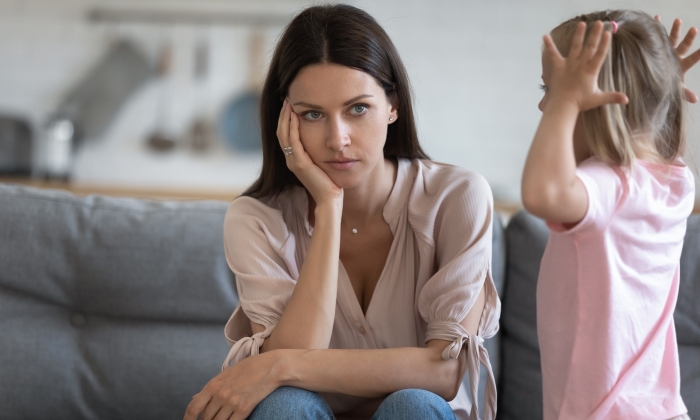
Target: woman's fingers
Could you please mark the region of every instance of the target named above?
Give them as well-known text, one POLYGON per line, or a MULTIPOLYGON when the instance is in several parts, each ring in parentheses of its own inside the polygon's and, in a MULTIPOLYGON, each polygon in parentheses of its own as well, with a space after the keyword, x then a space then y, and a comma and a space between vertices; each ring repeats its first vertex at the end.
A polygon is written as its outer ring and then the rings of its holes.
POLYGON ((286 157, 289 169, 295 169, 304 158, 305 152, 300 140, 299 129, 299 119, 297 114, 292 111, 290 105, 289 120, 289 131, 288 131, 286 147, 291 149, 292 154, 284 150, 286 157))
POLYGON ((290 106, 287 100, 285 100, 282 107, 278 121, 277 136, 281 147, 283 148, 288 146, 289 120, 290 106))
POLYGON ((211 420, 226 420, 230 418, 234 412, 234 411, 231 407, 227 405, 223 405, 219 410, 215 417, 211 420))
POLYGON ((217 417, 218 412, 222 410, 224 405, 222 401, 214 397, 209 402, 205 408, 200 415, 200 420, 212 420, 217 417))
POLYGON ((290 125, 289 140, 289 144, 294 152, 301 154, 304 150, 300 140, 299 129, 299 118, 296 113, 292 112, 290 116, 290 125))
POLYGON ((190 403, 187 407, 185 415, 183 420, 196 420, 201 412, 206 408, 208 404, 211 399, 211 396, 205 393, 201 392, 199 394, 195 395, 190 403))

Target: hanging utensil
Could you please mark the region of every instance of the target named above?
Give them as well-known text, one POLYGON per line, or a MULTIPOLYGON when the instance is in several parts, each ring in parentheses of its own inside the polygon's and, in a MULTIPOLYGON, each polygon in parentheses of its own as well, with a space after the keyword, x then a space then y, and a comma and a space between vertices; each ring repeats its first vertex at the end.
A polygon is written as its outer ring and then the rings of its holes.
POLYGON ((263 63, 265 52, 264 32, 259 28, 253 28, 250 35, 249 46, 249 58, 248 81, 245 91, 226 105, 220 117, 219 128, 224 139, 235 149, 241 151, 259 151, 262 147, 259 115, 260 95, 260 88, 263 77, 263 63))

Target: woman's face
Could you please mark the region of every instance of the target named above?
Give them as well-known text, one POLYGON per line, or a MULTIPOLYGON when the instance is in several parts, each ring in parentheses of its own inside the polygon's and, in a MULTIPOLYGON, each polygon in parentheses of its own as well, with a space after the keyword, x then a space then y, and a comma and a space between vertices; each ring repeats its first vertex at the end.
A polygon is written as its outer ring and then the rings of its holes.
POLYGON ((373 173, 378 174, 384 162, 383 149, 386 139, 388 124, 395 122, 398 116, 395 106, 375 79, 367 73, 336 64, 319 64, 305 67, 299 72, 289 88, 288 99, 294 111, 299 117, 299 129, 301 142, 314 163, 327 173, 337 186, 343 188, 352 188, 371 178, 373 173))

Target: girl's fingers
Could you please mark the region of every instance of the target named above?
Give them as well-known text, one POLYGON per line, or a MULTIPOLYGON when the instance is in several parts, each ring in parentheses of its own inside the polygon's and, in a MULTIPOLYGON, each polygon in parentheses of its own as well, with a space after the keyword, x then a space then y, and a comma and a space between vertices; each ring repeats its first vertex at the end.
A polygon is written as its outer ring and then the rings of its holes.
POLYGON ((691 68, 700 61, 700 49, 699 49, 694 52, 683 59, 681 61, 681 65, 682 71, 683 73, 687 72, 687 70, 691 68))
POLYGON ((585 59, 590 59, 594 57, 599 50, 599 46, 601 42, 601 35, 603 31, 603 25, 601 21, 596 21, 593 26, 589 35, 586 43, 586 47, 583 55, 585 59))
POLYGON ((679 18, 675 19, 672 25, 671 31, 669 36, 669 40, 672 46, 672 47, 676 48, 678 41, 680 37, 680 33, 682 22, 679 18))
POLYGON ((676 47, 676 51, 679 56, 685 55, 690 49, 699 30, 693 27, 688 32, 680 44, 676 47))
POLYGON ((553 64, 555 61, 563 60, 563 58, 559 52, 551 37, 549 34, 548 34, 543 37, 543 42, 545 47, 545 51, 548 55, 553 64))
POLYGON ((592 65, 594 65, 597 70, 599 70, 607 56, 611 41, 612 36, 610 32, 605 31, 602 34, 597 50, 592 58, 592 65))
POLYGON ((597 102, 597 106, 600 106, 610 104, 618 104, 623 105, 628 103, 628 98, 625 94, 618 92, 602 92, 598 97, 597 102))
POLYGON ((685 100, 690 103, 694 104, 698 102, 698 98, 696 94, 689 89, 684 87, 683 91, 684 91, 685 100))
POLYGON ((574 58, 579 56, 583 47, 583 43, 585 36, 586 28, 586 24, 583 22, 579 22, 576 29, 569 52, 568 57, 574 58))

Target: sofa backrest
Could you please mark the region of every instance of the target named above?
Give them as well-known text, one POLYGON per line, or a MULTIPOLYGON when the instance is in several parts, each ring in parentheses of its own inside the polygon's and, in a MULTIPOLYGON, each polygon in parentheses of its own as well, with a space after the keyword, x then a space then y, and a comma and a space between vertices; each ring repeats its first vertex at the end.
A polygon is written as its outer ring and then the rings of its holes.
POLYGON ((238 302, 234 281, 223 254, 223 219, 228 204, 223 202, 178 203, 92 196, 79 198, 67 193, 0 184, 0 374, 1 418, 31 419, 36 418, 131 419, 182 418, 187 403, 219 370, 227 351, 222 328, 238 302))
MULTIPOLYGON (((501 318, 501 375, 499 383, 499 399, 498 419, 511 420, 534 420, 542 418, 542 383, 539 348, 537 336, 535 296, 540 263, 548 237, 548 230, 543 221, 522 211, 512 218, 506 229, 507 259, 506 285, 502 294, 503 310, 501 318)), ((700 215, 692 215, 689 219, 681 260, 681 278, 678 302, 674 315, 676 327, 681 373, 681 392, 691 418, 700 418, 700 215)))

